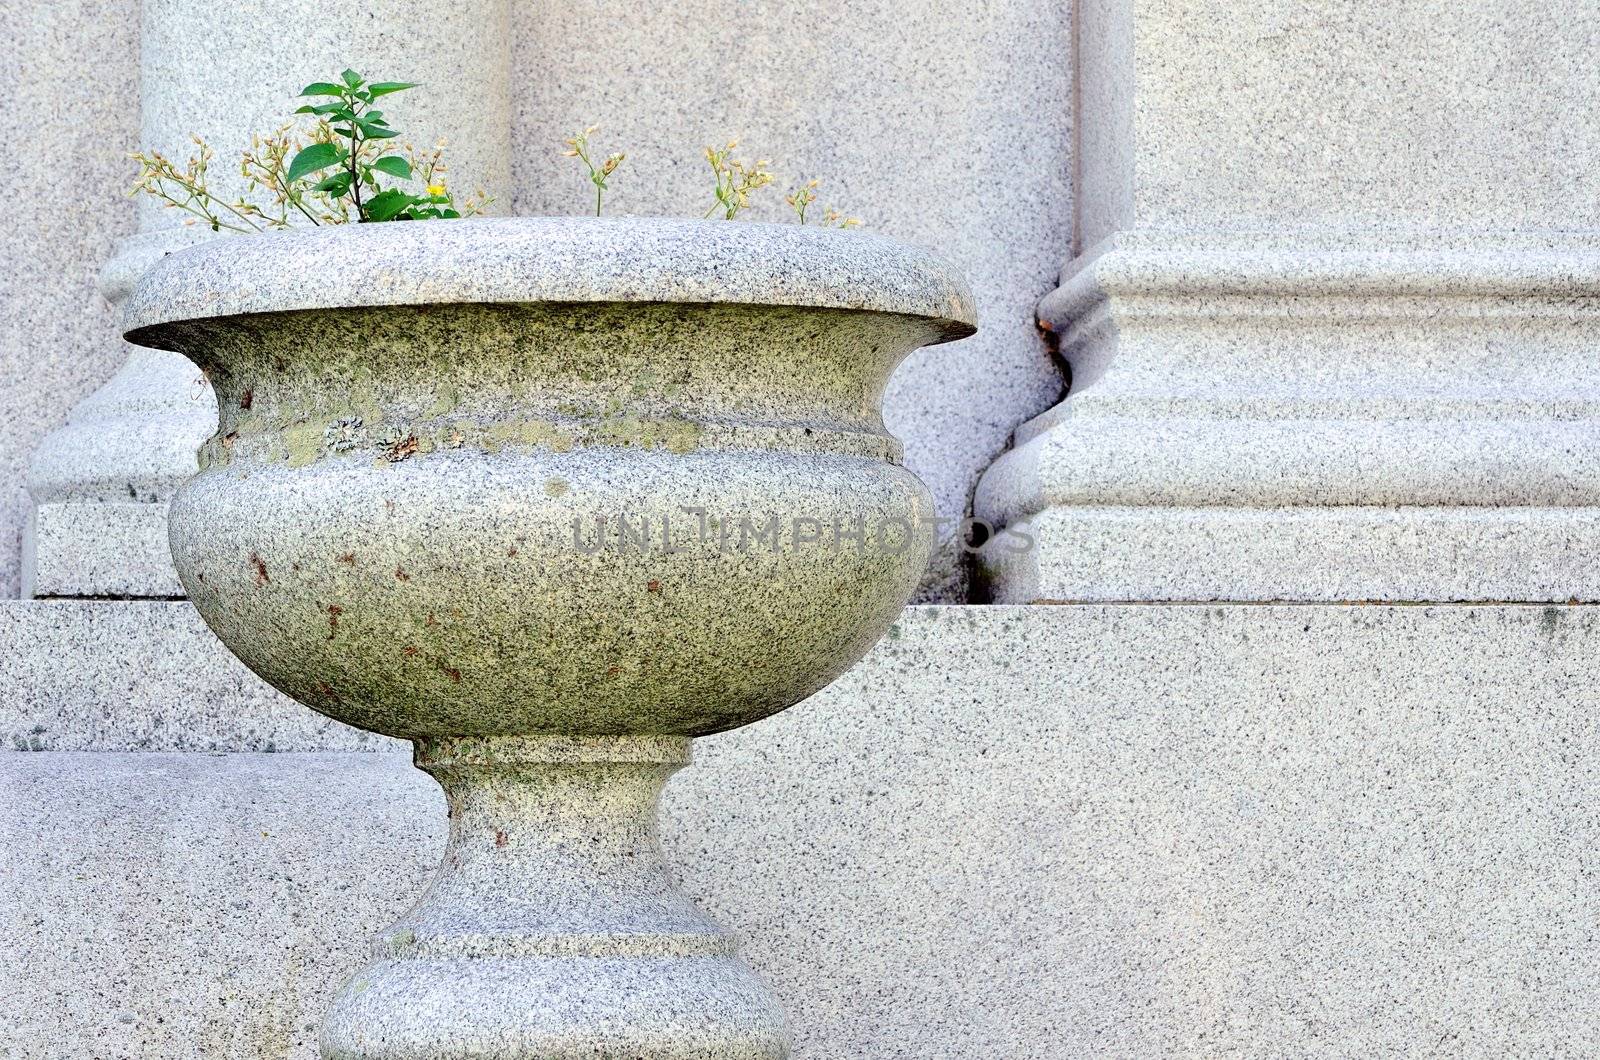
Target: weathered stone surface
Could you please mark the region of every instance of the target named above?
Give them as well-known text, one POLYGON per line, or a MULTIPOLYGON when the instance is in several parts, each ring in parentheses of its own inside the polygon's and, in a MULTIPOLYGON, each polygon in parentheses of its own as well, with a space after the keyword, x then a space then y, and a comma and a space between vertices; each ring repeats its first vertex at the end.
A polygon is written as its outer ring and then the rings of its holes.
POLYGON ((488 1058, 606 1057, 680 1060, 783 1060, 791 1054, 783 1012, 753 971, 736 956, 734 934, 702 913, 679 887, 662 853, 656 819, 662 785, 689 760, 689 740, 682 736, 463 738, 418 741, 415 764, 439 781, 448 798, 451 832, 441 871, 420 900, 376 940, 373 960, 351 977, 335 1001, 320 1038, 324 1057, 431 1057, 462 1053, 488 1058))
MULTIPOLYGON (((244 315, 374 307, 565 303, 663 303, 804 307, 928 318, 935 337, 950 340, 971 334, 978 316, 972 296, 958 270, 933 252, 867 233, 784 225, 715 223, 667 218, 475 218, 427 225, 354 225, 323 231, 284 231, 245 240, 218 241, 167 257, 145 275, 125 306, 125 328, 133 341, 175 340, 181 323, 244 315), (306 285, 305 275, 317 275, 319 284, 306 285)), ((192 355, 202 350, 198 337, 185 344, 192 355)), ((796 372, 816 370, 797 361, 796 372)))
MULTIPOLYGON (((1600 615, 1594 607, 1297 606, 914 608, 862 663, 824 692, 761 725, 696 742, 695 763, 668 784, 662 812, 667 850, 692 897, 743 938, 743 951, 784 1001, 801 1060, 1305 1053, 1395 1056, 1438 1041, 1466 1055, 1581 1054, 1600 1032, 1594 989, 1596 896, 1584 868, 1600 832, 1589 791, 1595 754, 1600 615)), ((339 979, 327 964, 360 965, 364 939, 421 893, 443 842, 443 800, 404 755, 4 754, 7 862, 0 870, 0 917, 14 950, 0 969, 13 1060, 58 1060, 60 1044, 109 1060, 314 1057, 315 1020, 339 979)))
POLYGON ((170 511, 174 554, 189 596, 225 642, 270 682, 335 718, 397 736, 703 734, 750 722, 805 697, 857 660, 897 615, 926 562, 930 501, 883 430, 876 401, 890 370, 913 348, 971 334, 972 300, 958 276, 933 255, 874 236, 809 228, 649 219, 490 219, 276 234, 207 244, 172 256, 149 272, 126 306, 131 341, 186 353, 207 369, 220 396, 222 426, 170 511), (645 526, 646 543, 605 542, 607 520, 645 526), (743 528, 777 522, 768 542, 749 540, 743 528), (860 526, 862 541, 844 542, 837 528, 860 526))
POLYGON ((219 638, 268 683, 334 719, 416 742, 416 764, 440 780, 453 814, 440 875, 335 1000, 321 1035, 326 1060, 408 1060, 462 1053, 484 1060, 651 1056, 666 1060, 784 1060, 790 1053, 781 1010, 723 933, 678 892, 660 855, 654 817, 659 787, 687 759, 688 737, 738 728, 795 704, 854 664, 896 619, 928 562, 933 502, 883 428, 878 404, 891 370, 912 350, 972 334, 973 302, 958 274, 932 254, 873 236, 816 228, 655 219, 493 219, 334 228, 211 242, 174 254, 146 272, 125 306, 130 342, 184 353, 204 369, 218 396, 221 426, 169 509, 174 562, 188 596, 219 638), (770 543, 730 542, 729 526, 771 519, 770 543), (637 547, 604 541, 606 520, 648 527, 637 547), (705 523, 673 537, 666 519, 699 512, 705 523))
MULTIPOLYGON (((957 520, 966 515, 974 480, 1004 448, 1010 428, 1055 401, 1062 383, 1033 325, 1033 303, 1053 285, 1071 241, 1073 161, 1072 4, 1064 0, 1024 0, 966 7, 954 18, 948 5, 926 0, 863 0, 823 5, 793 0, 744 5, 688 0, 621 11, 611 0, 570 0, 518 6, 513 50, 517 213, 573 215, 593 210, 593 190, 573 160, 562 156, 562 139, 595 122, 600 149, 629 152, 606 200, 608 213, 702 216, 712 201, 710 173, 701 148, 739 137, 741 158, 772 158, 780 182, 753 197, 752 218, 788 220, 783 194, 812 177, 822 179, 821 204, 833 202, 874 231, 928 245, 959 266, 977 293, 984 329, 969 341, 917 351, 897 372, 884 398, 886 424, 905 445, 907 466, 931 487, 939 514, 957 520)), ((922 586, 925 600, 964 600, 962 557, 946 540, 922 586)))

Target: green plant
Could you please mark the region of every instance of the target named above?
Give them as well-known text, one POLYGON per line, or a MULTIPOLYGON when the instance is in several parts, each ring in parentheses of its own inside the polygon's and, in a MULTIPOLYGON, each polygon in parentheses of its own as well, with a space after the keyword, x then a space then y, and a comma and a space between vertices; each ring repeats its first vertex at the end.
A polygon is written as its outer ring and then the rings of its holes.
POLYGON ((588 178, 596 188, 594 216, 601 216, 604 194, 609 188, 608 180, 625 159, 626 155, 620 152, 609 155, 597 166, 591 157, 589 138, 600 126, 590 126, 564 142, 568 149, 565 153, 565 157, 576 157, 588 169, 588 178))
POLYGON ((301 91, 301 97, 331 98, 329 102, 303 105, 296 113, 313 115, 330 124, 338 139, 313 142, 296 153, 285 175, 287 183, 334 170, 311 188, 336 200, 348 198, 359 220, 372 222, 460 217, 443 186, 427 187, 421 196, 394 187, 384 188, 379 176, 410 180, 413 176, 411 161, 393 152, 390 141, 399 135, 373 105, 382 97, 417 87, 411 82, 368 82, 353 70, 342 71, 340 82, 315 82, 301 91))
POLYGON ((758 159, 752 164, 736 160, 732 155, 738 145, 737 140, 730 140, 723 149, 706 146, 704 154, 713 171, 716 183, 714 191, 715 201, 703 217, 708 218, 721 211, 726 219, 733 220, 740 211, 748 207, 750 192, 771 184, 776 176, 766 168, 771 164, 767 159, 758 159))
MULTIPOLYGON (((785 197, 785 201, 797 215, 798 223, 802 225, 807 224, 807 209, 818 200, 817 190, 821 182, 817 179, 812 179, 785 197)), ((828 206, 823 208, 823 215, 820 223, 822 227, 855 228, 861 225, 859 219, 847 217, 834 207, 828 206)))
POLYGON ((488 202, 467 202, 458 207, 445 184, 442 140, 432 151, 418 152, 408 144, 401 151, 393 144, 399 135, 373 103, 385 96, 418 86, 408 82, 369 82, 351 69, 342 72, 340 82, 317 82, 305 87, 300 96, 327 100, 302 106, 294 112, 316 119, 308 130, 285 126, 268 135, 256 135, 241 157, 240 170, 248 193, 266 193, 270 198, 264 206, 242 195, 230 203, 212 195, 207 174, 215 152, 202 138, 193 137, 199 152, 181 169, 159 152, 133 154, 141 168, 130 194, 150 194, 169 207, 191 214, 188 223, 204 223, 212 229, 243 232, 288 227, 297 215, 313 225, 448 218, 475 215, 488 202), (423 186, 421 195, 385 184, 385 180, 415 180, 423 186))

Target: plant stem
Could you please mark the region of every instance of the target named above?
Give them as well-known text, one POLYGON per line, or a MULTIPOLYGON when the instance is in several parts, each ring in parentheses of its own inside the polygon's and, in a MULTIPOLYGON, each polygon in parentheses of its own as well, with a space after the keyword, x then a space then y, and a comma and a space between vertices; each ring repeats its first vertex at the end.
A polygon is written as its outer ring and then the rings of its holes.
POLYGON ((196 208, 187 202, 181 202, 170 196, 164 191, 160 191, 159 197, 173 206, 202 219, 215 228, 222 228, 241 233, 248 233, 252 231, 260 231, 259 227, 243 228, 229 224, 205 210, 196 208))
MULTIPOLYGON (((358 154, 360 147, 359 133, 360 127, 354 119, 349 122, 351 143, 349 157, 350 172, 352 177, 351 184, 351 193, 358 221, 366 220, 361 198, 359 164, 358 154)), ((358 117, 361 113, 361 103, 350 93, 346 98, 352 114, 358 117)))
POLYGON ((291 190, 287 181, 283 181, 280 187, 288 202, 295 206, 314 226, 320 226, 321 222, 309 211, 304 207, 299 195, 291 190))

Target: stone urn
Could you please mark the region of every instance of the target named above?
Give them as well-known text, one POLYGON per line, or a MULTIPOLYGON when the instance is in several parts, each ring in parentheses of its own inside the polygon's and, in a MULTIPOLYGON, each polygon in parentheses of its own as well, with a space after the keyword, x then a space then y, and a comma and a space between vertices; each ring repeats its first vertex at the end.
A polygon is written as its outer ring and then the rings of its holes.
POLYGON ((891 371, 911 350, 973 333, 973 300, 958 274, 930 253, 870 235, 785 225, 645 219, 542 218, 362 225, 215 240, 170 256, 145 275, 125 306, 127 339, 194 359, 217 391, 221 424, 170 508, 171 548, 184 589, 212 629, 257 675, 338 721, 414 742, 416 763, 444 787, 452 820, 444 863, 426 895, 376 942, 373 961, 347 981, 322 1029, 327 1058, 780 1058, 789 1052, 782 1013, 723 929, 680 892, 655 837, 656 800, 666 779, 689 761, 690 738, 750 724, 808 697, 858 660, 893 621, 914 589, 934 539, 931 498, 883 427, 878 404, 891 371))

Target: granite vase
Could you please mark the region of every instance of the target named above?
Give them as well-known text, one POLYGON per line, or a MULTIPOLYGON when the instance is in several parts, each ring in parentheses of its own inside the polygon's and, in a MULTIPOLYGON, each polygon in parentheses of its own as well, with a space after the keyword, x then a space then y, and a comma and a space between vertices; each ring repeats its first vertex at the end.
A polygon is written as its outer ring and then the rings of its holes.
POLYGON ((931 500, 882 426, 878 403, 891 371, 913 349, 972 333, 973 301, 960 277, 932 254, 873 236, 795 226, 666 220, 542 218, 364 225, 218 240, 174 254, 146 274, 125 307, 129 341, 186 354, 204 369, 219 396, 220 425, 170 509, 172 555, 188 596, 226 645, 266 681, 330 718, 415 742, 415 761, 445 788, 453 818, 443 865, 428 893, 377 942, 372 962, 347 982, 323 1028, 326 1058, 780 1058, 789 1051, 781 1012, 724 930, 680 892, 655 838, 655 801, 696 737, 751 723, 800 701, 852 665, 889 626, 914 589, 934 538, 931 500))

